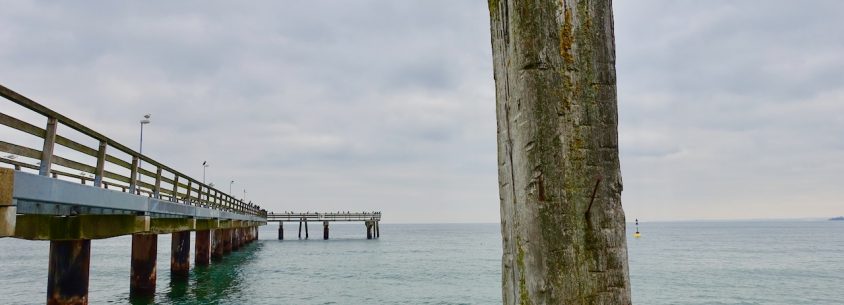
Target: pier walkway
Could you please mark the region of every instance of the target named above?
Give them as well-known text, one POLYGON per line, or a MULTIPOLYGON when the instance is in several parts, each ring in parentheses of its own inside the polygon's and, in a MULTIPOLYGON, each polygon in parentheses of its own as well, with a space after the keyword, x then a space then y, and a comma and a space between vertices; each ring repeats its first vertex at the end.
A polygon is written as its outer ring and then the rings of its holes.
POLYGON ((329 239, 329 222, 363 222, 366 228, 367 239, 380 238, 380 228, 379 223, 381 219, 381 212, 341 212, 319 213, 304 213, 286 212, 284 213, 271 213, 267 214, 267 222, 279 222, 278 239, 283 241, 284 237, 283 222, 299 222, 298 238, 302 239, 302 228, 303 222, 305 229, 305 238, 309 239, 308 222, 323 222, 323 239, 329 239))
POLYGON ((174 278, 187 277, 190 266, 190 232, 195 231, 195 265, 203 266, 258 238, 257 227, 267 223, 267 212, 256 205, 241 200, 135 151, 81 124, 1 85, 0 96, 22 107, 15 108, 1 99, 0 118, 0 135, 0 186, 0 236, 32 240, 51 240, 47 290, 47 304, 87 304, 91 240, 132 234, 130 294, 133 298, 151 298, 155 292, 157 245, 157 234, 172 234, 171 272, 174 278), (24 120, 39 115, 46 123, 43 129, 24 120), (11 132, 17 132, 9 143, 4 137, 11 132), (40 141, 40 149, 32 148, 33 139, 40 141), (7 114, 7 110, 21 115, 17 117, 7 114), (58 149, 66 155, 54 154, 58 149))

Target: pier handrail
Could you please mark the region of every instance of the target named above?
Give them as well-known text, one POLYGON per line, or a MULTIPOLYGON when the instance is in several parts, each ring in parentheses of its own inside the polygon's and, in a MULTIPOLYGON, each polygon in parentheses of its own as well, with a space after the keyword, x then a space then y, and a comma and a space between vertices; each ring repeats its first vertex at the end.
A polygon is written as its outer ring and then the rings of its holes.
POLYGON ((259 206, 234 197, 146 156, 99 133, 0 84, 0 96, 47 118, 46 128, 41 128, 0 112, 0 124, 29 134, 44 139, 42 151, 0 140, 0 152, 40 160, 40 164, 34 165, 29 163, 0 158, 0 162, 15 166, 15 170, 28 169, 37 169, 40 175, 57 177, 62 176, 78 179, 83 184, 90 180, 97 187, 117 187, 135 194, 142 194, 159 199, 164 199, 189 205, 199 206, 245 214, 266 217, 266 211, 259 206), (99 147, 94 149, 57 134, 59 124, 66 126, 98 141, 99 147), (60 157, 52 153, 55 144, 98 159, 95 166, 60 157), (130 170, 130 177, 104 170, 106 162, 130 170), (130 156, 132 161, 123 160, 107 153, 109 146, 130 156), (53 164, 80 171, 80 174, 76 174, 50 169, 53 164), (155 172, 139 167, 139 160, 147 165, 155 168, 155 172), (154 185, 140 180, 140 176, 154 179, 154 185), (161 183, 169 184, 171 188, 162 188, 161 183), (104 177, 113 181, 103 181, 104 177), (92 174, 93 178, 86 176, 92 174))
POLYGON ((274 221, 299 221, 303 220, 310 221, 365 221, 369 220, 380 221, 381 217, 381 212, 332 212, 324 213, 316 212, 312 213, 308 212, 304 213, 292 212, 273 213, 267 213, 267 221, 273 222, 274 221))

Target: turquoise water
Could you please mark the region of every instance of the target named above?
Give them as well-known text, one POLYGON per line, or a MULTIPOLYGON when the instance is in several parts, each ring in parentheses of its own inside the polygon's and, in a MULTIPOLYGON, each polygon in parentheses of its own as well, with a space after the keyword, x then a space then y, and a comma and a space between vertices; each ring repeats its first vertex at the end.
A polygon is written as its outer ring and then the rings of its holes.
MULTIPOLYGON (((286 226, 287 241, 276 241, 276 226, 262 227, 260 241, 236 252, 209 268, 193 268, 189 282, 171 281, 169 277, 169 235, 159 237, 158 274, 158 292, 154 301, 159 304, 500 304, 500 232, 497 224, 382 225, 381 240, 365 240, 364 225, 332 225, 332 240, 321 241, 321 226, 311 226, 311 241, 295 241, 296 227, 286 226)), ((629 240, 631 280, 634 304, 844 304, 844 222, 816 221, 707 222, 642 223, 643 238, 629 240)), ((0 304, 43 304, 46 299, 47 242, 1 239, 0 245, 0 304)), ((130 237, 93 241, 89 299, 91 304, 128 304, 130 237)))

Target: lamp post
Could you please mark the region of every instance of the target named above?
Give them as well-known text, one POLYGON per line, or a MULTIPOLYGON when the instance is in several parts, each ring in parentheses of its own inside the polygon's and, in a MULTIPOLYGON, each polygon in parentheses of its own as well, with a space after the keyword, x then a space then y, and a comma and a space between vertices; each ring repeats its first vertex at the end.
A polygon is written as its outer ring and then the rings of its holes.
MULTIPOLYGON (((140 122, 140 137, 139 154, 143 155, 142 151, 143 147, 143 129, 144 125, 148 124, 152 121, 150 121, 151 114, 146 114, 142 120, 140 122)), ((140 169, 142 166, 142 159, 143 158, 139 159, 139 163, 138 168, 140 169)), ((137 179, 140 180, 141 178, 141 174, 139 169, 137 175, 138 175, 137 179)))
POLYGON ((206 162, 208 161, 203 161, 202 165, 203 167, 203 184, 205 184, 206 180, 206 167, 207 169, 210 165, 206 162))
POLYGON ((232 186, 234 182, 235 184, 235 181, 233 180, 230 181, 230 185, 229 194, 233 193, 232 192, 232 186))

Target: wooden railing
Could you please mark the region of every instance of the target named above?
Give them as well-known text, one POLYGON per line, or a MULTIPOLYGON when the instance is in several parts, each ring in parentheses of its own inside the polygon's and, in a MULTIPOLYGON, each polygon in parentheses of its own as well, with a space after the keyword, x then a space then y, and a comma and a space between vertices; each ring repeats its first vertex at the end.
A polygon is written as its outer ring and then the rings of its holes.
POLYGON ((281 213, 271 213, 267 214, 267 221, 299 221, 303 220, 310 221, 371 221, 369 220, 380 221, 381 217, 381 212, 338 212, 320 213, 316 212, 312 213, 309 212, 305 213, 283 212, 281 213))
POLYGON ((103 187, 180 203, 239 213, 266 217, 266 212, 257 205, 245 202, 186 175, 137 152, 115 141, 4 86, 0 85, 0 96, 47 118, 46 128, 41 128, 0 112, 0 125, 4 125, 43 139, 43 149, 39 150, 0 140, 0 153, 40 160, 36 165, 7 158, 0 157, 0 162, 14 166, 16 170, 37 170, 41 176, 64 177, 78 179, 83 185, 90 181, 94 187, 103 187), (97 148, 92 148, 57 134, 59 125, 68 127, 96 140, 100 143, 97 148), (52 154, 56 144, 97 159, 94 166, 52 154), (130 170, 130 175, 126 176, 105 170, 107 163, 130 170), (111 148, 130 156, 132 160, 124 160, 107 153, 111 148), (78 171, 78 174, 52 169, 53 164, 78 171), (141 161, 151 167, 155 168, 155 172, 138 167, 141 161), (141 181, 142 177, 154 179, 154 184, 141 181))

